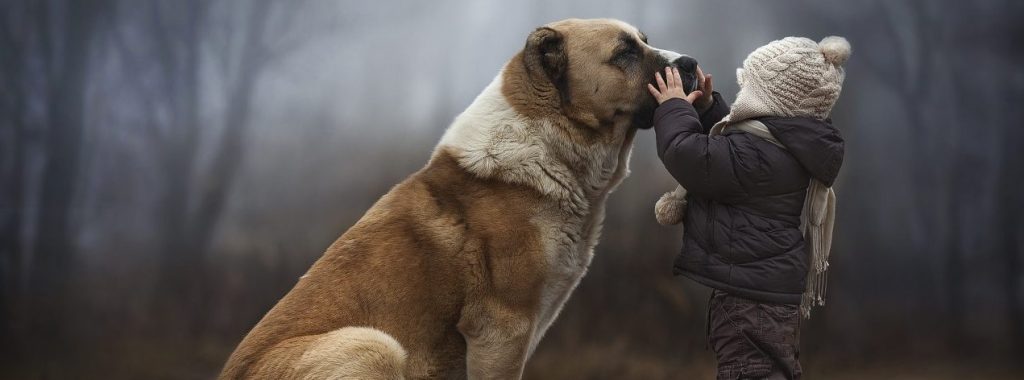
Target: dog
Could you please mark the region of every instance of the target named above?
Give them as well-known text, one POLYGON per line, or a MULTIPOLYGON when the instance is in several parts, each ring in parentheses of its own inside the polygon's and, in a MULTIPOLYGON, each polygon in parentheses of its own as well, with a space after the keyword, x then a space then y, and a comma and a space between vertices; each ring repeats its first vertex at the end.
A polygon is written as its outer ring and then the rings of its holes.
POLYGON ((227 361, 219 379, 346 379, 521 378, 525 363, 590 265, 602 226, 608 194, 626 177, 633 138, 638 128, 650 128, 656 102, 645 90, 655 73, 672 64, 691 76, 696 64, 692 58, 649 46, 645 35, 625 22, 609 19, 569 19, 542 26, 529 35, 525 45, 446 131, 424 167, 391 189, 370 208, 362 218, 334 242, 285 297, 279 301, 245 337, 227 361))

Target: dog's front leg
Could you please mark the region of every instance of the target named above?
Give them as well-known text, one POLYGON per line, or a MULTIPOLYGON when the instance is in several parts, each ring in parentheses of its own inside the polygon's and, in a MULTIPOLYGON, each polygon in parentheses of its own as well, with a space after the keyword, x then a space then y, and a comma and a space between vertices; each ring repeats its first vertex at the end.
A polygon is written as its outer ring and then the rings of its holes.
POLYGON ((476 307, 468 308, 459 323, 458 328, 465 338, 467 345, 466 361, 468 378, 473 380, 482 379, 520 379, 526 362, 531 337, 534 330, 534 323, 528 314, 499 301, 490 301, 476 307))

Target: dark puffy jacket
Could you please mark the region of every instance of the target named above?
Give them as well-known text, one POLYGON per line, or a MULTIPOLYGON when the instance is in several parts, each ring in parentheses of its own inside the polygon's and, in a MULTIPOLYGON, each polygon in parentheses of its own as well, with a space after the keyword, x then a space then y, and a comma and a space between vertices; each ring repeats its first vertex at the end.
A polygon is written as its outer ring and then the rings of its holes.
POLYGON ((807 250, 800 230, 800 215, 811 175, 831 187, 842 162, 844 147, 839 131, 826 121, 800 117, 767 117, 759 119, 787 149, 783 149, 755 135, 726 128, 721 135, 708 137, 709 128, 728 113, 728 107, 716 92, 714 105, 701 116, 683 99, 670 99, 658 107, 654 117, 658 154, 668 171, 688 192, 688 204, 684 221, 683 248, 674 265, 674 273, 684 275, 705 285, 744 297, 765 302, 799 304, 804 290, 809 259, 807 250))

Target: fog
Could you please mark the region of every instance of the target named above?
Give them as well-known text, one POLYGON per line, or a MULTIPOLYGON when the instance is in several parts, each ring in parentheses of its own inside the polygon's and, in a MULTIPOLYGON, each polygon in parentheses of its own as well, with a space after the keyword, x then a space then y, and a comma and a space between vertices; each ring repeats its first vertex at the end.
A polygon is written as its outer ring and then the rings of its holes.
MULTIPOLYGON (((392 186, 422 166, 445 129, 523 45, 533 28, 564 18, 616 17, 641 28, 654 46, 695 56, 728 101, 736 96, 735 70, 752 49, 785 36, 845 36, 853 45, 845 87, 831 116, 846 140, 846 158, 837 183, 838 215, 827 304, 803 324, 801 360, 811 378, 1018 378, 1024 371, 1018 362, 1024 351, 1024 226, 1022 121, 1024 3, 1008 1, 581 1, 251 1, 6 0, 0 3, 0 339, 0 378, 212 379, 238 341, 340 234, 392 186)), ((590 270, 528 364, 526 379, 630 379, 713 378, 713 354, 705 349, 704 322, 709 289, 671 275, 671 261, 681 245, 680 229, 656 225, 652 204, 675 185, 655 155, 653 132, 639 131, 632 159, 632 174, 610 198, 603 236, 590 270)))

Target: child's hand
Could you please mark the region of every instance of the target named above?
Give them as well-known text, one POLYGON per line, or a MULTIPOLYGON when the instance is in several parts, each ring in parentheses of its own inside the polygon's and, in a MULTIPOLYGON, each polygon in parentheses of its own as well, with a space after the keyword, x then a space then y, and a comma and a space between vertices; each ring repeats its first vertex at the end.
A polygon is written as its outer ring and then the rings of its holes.
POLYGON ((713 90, 712 75, 709 73, 703 73, 698 65, 697 70, 697 75, 701 82, 699 88, 703 94, 702 96, 697 99, 693 104, 696 109, 702 113, 711 107, 714 101, 713 96, 713 90))
POLYGON ((656 73, 655 77, 658 87, 656 88, 653 84, 648 84, 648 91, 655 97, 659 104, 673 98, 680 98, 692 104, 704 94, 701 90, 695 90, 687 95, 683 89, 681 77, 677 68, 671 67, 666 67, 665 71, 667 82, 662 78, 661 73, 656 73))

